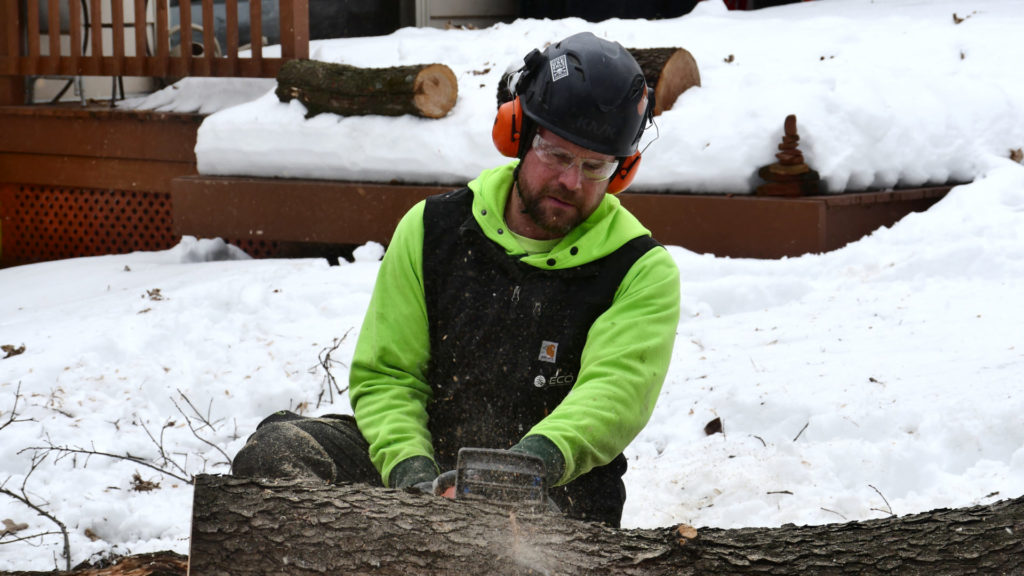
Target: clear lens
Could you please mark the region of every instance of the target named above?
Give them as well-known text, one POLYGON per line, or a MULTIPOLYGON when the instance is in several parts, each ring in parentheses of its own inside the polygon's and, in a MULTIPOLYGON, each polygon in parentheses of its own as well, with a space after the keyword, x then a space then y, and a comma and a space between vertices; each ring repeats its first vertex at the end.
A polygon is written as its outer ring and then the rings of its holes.
POLYGON ((618 160, 608 161, 578 157, 568 151, 553 144, 544 139, 541 135, 537 133, 533 142, 533 149, 540 160, 550 167, 563 171, 578 163, 583 177, 588 180, 595 181, 604 181, 613 175, 618 164, 618 160))

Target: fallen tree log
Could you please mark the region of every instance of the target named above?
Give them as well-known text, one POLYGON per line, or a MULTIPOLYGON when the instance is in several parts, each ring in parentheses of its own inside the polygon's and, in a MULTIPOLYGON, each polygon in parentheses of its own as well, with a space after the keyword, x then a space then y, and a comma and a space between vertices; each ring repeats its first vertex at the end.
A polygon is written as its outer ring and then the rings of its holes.
POLYGON ((553 515, 511 511, 485 503, 447 500, 417 493, 365 486, 200 475, 196 478, 189 573, 194 576, 262 574, 497 575, 529 574, 702 575, 728 574, 905 575, 1021 574, 1024 567, 1024 497, 990 505, 834 525, 726 530, 683 526, 625 531, 553 515))
POLYGON ((376 115, 397 116, 408 114, 429 118, 442 118, 455 106, 458 90, 457 80, 451 69, 442 64, 433 64, 379 68, 364 68, 312 60, 293 60, 285 63, 278 73, 276 94, 282 103, 295 99, 306 105, 308 118, 327 111, 345 116, 362 115, 376 115))
POLYGON ((692 87, 701 85, 699 70, 695 60, 689 51, 681 48, 651 48, 647 49, 628 49, 643 71, 648 86, 653 87, 655 92, 655 116, 659 115, 665 110, 671 109, 678 97, 687 90, 692 87))
MULTIPOLYGON (((699 70, 696 62, 690 52, 682 48, 663 47, 643 49, 626 48, 640 66, 648 86, 653 88, 655 93, 655 116, 672 107, 679 96, 691 87, 701 85, 699 70)), ((516 71, 512 70, 505 73, 499 82, 497 92, 497 100, 498 106, 512 99, 508 83, 509 79, 516 71)))

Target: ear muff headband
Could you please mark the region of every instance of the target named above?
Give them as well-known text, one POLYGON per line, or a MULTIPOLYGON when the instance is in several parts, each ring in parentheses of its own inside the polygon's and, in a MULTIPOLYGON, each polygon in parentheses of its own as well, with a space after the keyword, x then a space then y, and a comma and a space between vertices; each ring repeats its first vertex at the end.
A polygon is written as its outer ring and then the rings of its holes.
MULTIPOLYGON (((619 166, 608 185, 607 192, 613 194, 617 194, 625 190, 630 186, 638 171, 639 164, 642 159, 642 151, 638 151, 622 161, 619 166)), ((641 127, 640 135, 636 136, 638 141, 648 123, 653 121, 655 105, 654 92, 653 88, 647 87, 647 97, 643 99, 646 103, 646 107, 643 114, 645 119, 641 127)))
POLYGON ((498 151, 504 156, 514 158, 518 156, 522 133, 522 122, 523 114, 520 101, 517 97, 512 100, 501 105, 498 110, 492 130, 492 140, 498 151))
POLYGON ((622 161, 614 174, 609 181, 606 191, 611 194, 617 194, 623 191, 629 187, 637 173, 640 162, 642 158, 640 151, 622 161))

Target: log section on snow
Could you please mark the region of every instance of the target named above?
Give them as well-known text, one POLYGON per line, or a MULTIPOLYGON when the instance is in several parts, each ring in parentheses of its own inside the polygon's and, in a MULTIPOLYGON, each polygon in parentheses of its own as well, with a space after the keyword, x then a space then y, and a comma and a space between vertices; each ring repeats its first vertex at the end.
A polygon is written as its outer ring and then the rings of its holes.
POLYGON ((457 80, 451 69, 442 64, 433 64, 379 68, 364 68, 312 60, 294 60, 285 63, 278 74, 276 93, 280 101, 285 102, 295 99, 307 106, 307 118, 326 111, 345 116, 364 115, 398 116, 408 114, 429 118, 442 118, 455 106, 458 90, 457 80))

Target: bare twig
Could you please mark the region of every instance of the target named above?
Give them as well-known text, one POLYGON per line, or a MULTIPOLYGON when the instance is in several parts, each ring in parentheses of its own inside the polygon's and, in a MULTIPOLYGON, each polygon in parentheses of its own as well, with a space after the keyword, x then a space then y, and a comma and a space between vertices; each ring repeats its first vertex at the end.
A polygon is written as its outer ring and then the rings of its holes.
POLYGON ((793 442, 796 442, 803 433, 808 427, 809 425, 809 420, 801 429, 795 437, 794 436, 793 442))
POLYGON ((22 397, 20 393, 21 382, 19 381, 15 394, 13 405, 10 411, 10 413, 6 420, 0 423, 0 430, 2 430, 8 426, 15 423, 22 422, 31 421, 31 418, 18 418, 17 410, 19 401, 22 397))
MULTIPOLYGON (((179 389, 176 390, 182 398, 189 406, 198 419, 203 423, 205 427, 215 430, 217 424, 223 420, 212 421, 211 416, 213 399, 211 398, 207 408, 207 412, 205 416, 199 411, 188 397, 179 389)), ((180 408, 178 408, 179 412, 187 418, 180 408)))
POLYGON ((821 507, 820 509, 827 512, 834 514, 835 514, 841 518, 845 521, 847 521, 847 519, 845 516, 838 512, 827 508, 821 507))
MULTIPOLYGON (((331 370, 333 364, 338 364, 347 367, 346 364, 331 357, 332 353, 336 351, 346 339, 353 328, 349 328, 341 338, 334 338, 331 346, 325 347, 320 353, 318 357, 319 361, 319 366, 324 369, 325 374, 320 393, 317 400, 316 408, 320 407, 324 394, 328 393, 328 403, 333 404, 335 391, 340 395, 347 391, 347 386, 343 389, 339 386, 331 370)), ((311 370, 315 371, 316 367, 311 370)))
MULTIPOLYGON (((56 535, 62 534, 62 532, 56 531, 48 531, 44 532, 35 533, 24 536, 2 540, 0 540, 0 545, 11 544, 19 542, 22 542, 45 536, 56 535)), ((2 493, 6 493, 1 490, 2 493)))
POLYGON ((216 431, 215 423, 211 421, 210 412, 212 408, 212 398, 206 415, 204 416, 198 411, 190 399, 179 389, 178 393, 191 409, 197 418, 203 424, 198 429, 193 424, 192 418, 184 412, 173 398, 172 402, 184 418, 194 437, 217 451, 224 457, 225 461, 220 464, 225 464, 230 467, 232 460, 231 458, 222 447, 203 437, 199 433, 199 429, 208 428, 212 431, 216 431))
POLYGON ((170 457, 164 449, 164 431, 175 424, 172 420, 168 420, 161 428, 159 440, 152 434, 141 417, 136 416, 142 428, 156 447, 162 460, 161 466, 165 468, 168 464, 178 471, 181 475, 188 475, 186 468, 170 457))
POLYGON ((25 448, 19 451, 19 454, 23 452, 31 450, 46 454, 53 452, 58 453, 58 458, 62 458, 68 455, 74 455, 99 456, 132 462, 151 469, 189 484, 193 484, 193 479, 191 476, 187 477, 154 464, 142 458, 134 456, 128 453, 122 454, 118 454, 77 447, 53 445, 51 441, 50 446, 38 446, 25 448))
MULTIPOLYGON (((71 570, 71 561, 70 544, 68 531, 64 523, 43 508, 41 504, 35 503, 28 494, 26 486, 31 475, 45 460, 47 455, 37 453, 32 456, 30 468, 23 480, 18 494, 6 487, 6 481, 0 487, 0 492, 16 500, 57 525, 63 537, 63 553, 67 570, 71 570)), ((52 532, 31 535, 25 538, 40 536, 46 534, 55 534, 52 532)))
POLYGON ((873 510, 889 514, 891 516, 895 515, 892 510, 891 506, 883 494, 874 486, 869 484, 868 486, 874 490, 883 500, 887 506, 887 510, 883 510, 878 508, 870 508, 873 510))

